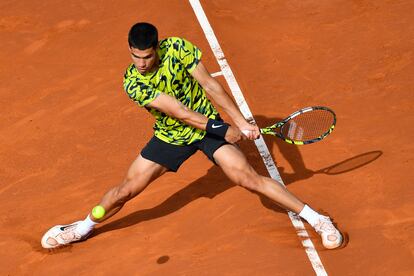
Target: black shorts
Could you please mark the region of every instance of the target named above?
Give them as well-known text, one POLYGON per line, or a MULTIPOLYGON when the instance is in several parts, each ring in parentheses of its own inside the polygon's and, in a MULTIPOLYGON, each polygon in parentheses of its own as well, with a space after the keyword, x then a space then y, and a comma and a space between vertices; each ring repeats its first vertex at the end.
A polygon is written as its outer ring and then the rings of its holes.
POLYGON ((194 143, 190 145, 182 145, 182 146, 170 144, 163 141, 154 136, 141 151, 141 156, 145 158, 161 165, 167 168, 171 171, 176 172, 186 159, 187 160, 190 156, 192 156, 197 150, 201 150, 214 164, 215 162, 213 156, 214 152, 223 145, 228 144, 223 138, 213 135, 207 133, 205 137, 200 141, 194 143))

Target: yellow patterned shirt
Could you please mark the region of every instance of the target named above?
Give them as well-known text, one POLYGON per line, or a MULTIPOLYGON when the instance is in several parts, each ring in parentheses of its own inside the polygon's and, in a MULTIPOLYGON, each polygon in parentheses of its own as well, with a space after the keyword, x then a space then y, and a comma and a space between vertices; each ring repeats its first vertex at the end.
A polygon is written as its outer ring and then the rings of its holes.
POLYGON ((192 127, 155 109, 146 106, 153 101, 160 93, 164 93, 174 97, 183 104, 191 109, 204 115, 209 118, 216 119, 219 114, 208 99, 204 90, 190 74, 195 69, 201 58, 202 53, 197 47, 184 39, 175 37, 171 37, 160 41, 157 51, 160 61, 158 70, 152 73, 141 75, 134 64, 129 65, 125 73, 123 83, 124 88, 129 97, 140 106, 146 108, 156 119, 154 126, 154 135, 158 138, 168 143, 176 145, 188 145, 202 139, 205 135, 205 131, 192 127))

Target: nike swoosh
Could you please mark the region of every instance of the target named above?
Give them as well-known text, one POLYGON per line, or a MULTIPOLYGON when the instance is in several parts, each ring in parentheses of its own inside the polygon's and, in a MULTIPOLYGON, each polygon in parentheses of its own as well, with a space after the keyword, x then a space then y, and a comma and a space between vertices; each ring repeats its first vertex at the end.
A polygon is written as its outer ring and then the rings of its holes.
POLYGON ((212 128, 214 129, 215 128, 219 128, 223 126, 224 125, 216 125, 212 124, 212 128))
POLYGON ((68 225, 60 227, 60 229, 61 231, 65 231, 66 229, 74 226, 74 224, 70 224, 72 225, 68 225))

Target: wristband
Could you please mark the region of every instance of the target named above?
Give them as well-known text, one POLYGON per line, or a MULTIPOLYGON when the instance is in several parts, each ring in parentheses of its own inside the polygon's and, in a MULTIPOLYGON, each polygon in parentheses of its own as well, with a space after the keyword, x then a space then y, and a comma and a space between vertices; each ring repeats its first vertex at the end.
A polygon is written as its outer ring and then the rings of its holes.
POLYGON ((208 119, 208 121, 206 127, 206 132, 220 137, 224 138, 229 127, 229 125, 221 121, 216 120, 212 119, 208 119))

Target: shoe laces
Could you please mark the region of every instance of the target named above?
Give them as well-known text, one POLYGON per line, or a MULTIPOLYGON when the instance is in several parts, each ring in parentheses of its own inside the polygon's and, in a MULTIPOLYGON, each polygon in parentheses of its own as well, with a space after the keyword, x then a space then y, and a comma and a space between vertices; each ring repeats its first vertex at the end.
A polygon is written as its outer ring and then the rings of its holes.
POLYGON ((65 242, 69 242, 73 241, 78 240, 82 237, 81 236, 76 230, 76 225, 73 225, 75 226, 65 229, 65 231, 60 234, 61 239, 65 241, 65 242))
POLYGON ((314 227, 317 232, 320 233, 322 232, 335 233, 336 229, 333 224, 329 217, 323 216, 322 215, 319 219, 318 223, 314 227))

